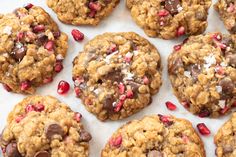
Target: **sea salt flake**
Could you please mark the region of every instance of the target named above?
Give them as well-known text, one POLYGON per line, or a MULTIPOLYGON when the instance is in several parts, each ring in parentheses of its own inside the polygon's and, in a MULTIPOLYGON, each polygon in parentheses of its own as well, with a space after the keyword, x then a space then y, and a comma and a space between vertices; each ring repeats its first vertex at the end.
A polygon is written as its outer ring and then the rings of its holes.
POLYGON ((116 102, 113 102, 112 105, 114 107, 116 107, 116 102))
POLYGON ((214 55, 212 54, 208 55, 210 56, 204 57, 204 59, 206 64, 204 64, 204 67, 208 70, 212 65, 216 64, 216 60, 214 55))
POLYGON ((108 64, 110 63, 110 59, 115 55, 120 52, 118 51, 113 52, 112 54, 105 56, 107 57, 103 60, 108 64))
POLYGON ((189 78, 191 78, 191 74, 190 71, 184 71, 184 75, 189 78))
POLYGON ((220 86, 216 86, 216 91, 219 93, 223 92, 222 91, 222 87, 220 86))
POLYGON ((134 76, 134 74, 133 73, 129 73, 131 72, 126 69, 124 69, 123 68, 122 73, 125 75, 124 80, 132 80, 134 76))
POLYGON ((181 12, 183 10, 183 6, 182 8, 179 4, 177 7, 178 12, 181 12))
POLYGON ((12 27, 8 26, 7 26, 3 29, 3 33, 10 35, 12 34, 12 27))
POLYGON ((223 62, 222 62, 219 64, 223 67, 227 67, 228 66, 227 63, 223 62))
POLYGON ((221 109, 225 108, 226 104, 225 102, 227 101, 224 100, 219 100, 218 106, 219 104, 220 108, 223 108, 221 109))
POLYGON ((140 53, 136 50, 133 51, 134 56, 136 56, 140 53))
POLYGON ((65 58, 61 55, 63 54, 59 54, 56 56, 56 60, 63 60, 65 58))

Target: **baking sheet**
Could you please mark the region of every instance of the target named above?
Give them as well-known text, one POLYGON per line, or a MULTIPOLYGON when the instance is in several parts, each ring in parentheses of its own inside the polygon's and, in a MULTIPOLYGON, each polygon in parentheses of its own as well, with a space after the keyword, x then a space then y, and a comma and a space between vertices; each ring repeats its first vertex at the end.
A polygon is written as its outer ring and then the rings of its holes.
MULTIPOLYGON (((125 7, 125 0, 121 0, 121 2, 111 15, 96 27, 88 26, 72 26, 63 24, 56 18, 56 14, 46 6, 46 0, 0 0, 1 4, 0 9, 1 14, 11 12, 16 8, 22 6, 27 3, 31 3, 43 7, 52 17, 57 23, 62 31, 67 33, 69 37, 69 47, 68 54, 64 62, 64 70, 59 74, 56 77, 52 83, 46 86, 44 86, 38 89, 36 94, 47 95, 51 95, 66 103, 75 111, 79 111, 83 116, 83 122, 87 130, 92 134, 93 138, 90 144, 90 157, 99 157, 102 149, 109 138, 116 129, 127 122, 133 119, 141 119, 144 115, 159 114, 171 114, 177 117, 189 119, 195 128, 198 123, 203 122, 208 126, 212 133, 208 137, 201 136, 204 142, 207 155, 207 157, 215 157, 215 146, 213 142, 213 138, 217 131, 224 122, 229 119, 229 115, 216 119, 211 119, 205 118, 203 119, 193 115, 183 108, 172 93, 169 79, 167 73, 167 59, 174 45, 179 43, 184 39, 170 40, 169 41, 155 38, 148 38, 145 34, 142 29, 137 26, 131 18, 129 10, 125 7), (56 91, 58 82, 61 80, 67 80, 73 88, 72 73, 72 63, 73 59, 82 49, 84 44, 95 36, 102 33, 109 32, 118 32, 121 31, 133 31, 146 38, 157 47, 161 55, 163 68, 163 84, 158 94, 154 96, 152 104, 138 113, 126 119, 118 121, 112 121, 102 122, 96 119, 93 115, 86 111, 80 100, 76 98, 72 90, 65 96, 58 95, 56 91), (76 28, 83 32, 86 36, 84 41, 79 43, 74 41, 71 35, 71 30, 76 28), (169 111, 165 106, 165 101, 170 101, 176 104, 178 108, 177 111, 169 111)), ((12 110, 15 104, 22 100, 25 96, 19 94, 7 93, 0 85, 0 130, 2 130, 5 126, 8 113, 12 110)), ((210 14, 208 18, 209 25, 206 32, 220 31, 224 33, 228 33, 219 19, 218 15, 214 10, 212 5, 210 9, 210 14)), ((214 5, 217 0, 213 0, 214 5)))

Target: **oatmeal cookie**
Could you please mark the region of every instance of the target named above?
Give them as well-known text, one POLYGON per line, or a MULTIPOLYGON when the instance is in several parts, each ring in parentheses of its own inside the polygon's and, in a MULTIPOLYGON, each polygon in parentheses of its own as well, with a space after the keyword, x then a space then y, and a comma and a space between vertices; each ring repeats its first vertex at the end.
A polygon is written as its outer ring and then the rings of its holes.
POLYGON ((234 0, 218 0, 218 1, 214 6, 215 10, 219 13, 220 17, 224 23, 225 26, 228 31, 233 34, 236 34, 236 1, 234 0))
POLYGON ((56 73, 60 72, 62 69, 62 62, 66 54, 68 46, 67 39, 67 35, 61 32, 54 21, 50 17, 42 8, 30 4, 25 7, 16 9, 13 13, 6 14, 4 15, 0 15, 0 81, 4 86, 6 90, 18 93, 31 94, 35 92, 36 88, 44 84, 51 82, 56 73))
POLYGON ((150 104, 152 99, 152 95, 158 92, 161 85, 161 61, 159 53, 155 47, 145 39, 133 32, 127 32, 123 33, 107 33, 98 36, 86 44, 83 51, 74 59, 73 65, 73 77, 76 95, 81 98, 87 110, 96 115, 98 119, 103 120, 109 119, 116 120, 127 117, 137 112, 150 104))
POLYGON ((7 124, 0 137, 0 144, 4 157, 88 157, 89 141, 91 140, 91 136, 88 132, 84 130, 83 126, 80 121, 81 115, 72 111, 67 105, 62 103, 55 98, 50 96, 40 96, 36 95, 25 98, 23 101, 16 105, 12 112, 8 115, 7 124))
POLYGON ((105 17, 109 15, 118 4, 120 0, 47 0, 47 4, 57 15, 59 19, 60 20, 65 23, 75 25, 96 25, 105 17))
POLYGON ((232 117, 220 128, 214 138, 214 139, 216 146, 217 147, 215 152, 216 152, 217 157, 235 157, 236 155, 236 141, 235 143, 236 135, 236 113, 233 113, 232 117))
POLYGON ((179 119, 172 116, 156 115, 151 116, 147 116, 140 120, 136 120, 129 122, 118 129, 112 136, 109 140, 104 149, 102 150, 101 157, 163 157, 175 157, 179 156, 184 157, 205 157, 205 152, 203 143, 189 121, 184 119, 179 119))
POLYGON ((236 82, 236 36, 229 35, 225 35, 220 33, 208 33, 208 34, 190 37, 189 39, 185 40, 183 44, 175 46, 173 53, 169 56, 168 63, 168 67, 169 75, 172 85, 175 94, 179 100, 189 111, 202 117, 217 117, 225 114, 229 112, 232 108, 236 106, 236 90, 235 86, 236 82))
POLYGON ((143 28, 146 34, 151 37, 159 37, 165 39, 170 39, 186 34, 188 35, 197 34, 204 32, 207 26, 207 22, 208 10, 211 4, 211 0, 181 0, 183 1, 177 0, 126 0, 127 7, 131 10, 131 15, 137 24, 142 28, 143 28))

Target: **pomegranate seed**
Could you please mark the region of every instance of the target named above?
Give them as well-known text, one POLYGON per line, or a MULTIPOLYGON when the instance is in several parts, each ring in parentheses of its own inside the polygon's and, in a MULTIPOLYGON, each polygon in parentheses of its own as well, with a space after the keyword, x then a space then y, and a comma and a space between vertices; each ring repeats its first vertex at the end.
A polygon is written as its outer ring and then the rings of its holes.
POLYGON ((88 8, 94 11, 100 11, 101 9, 102 8, 100 3, 96 2, 90 2, 88 7, 90 7, 88 8))
POLYGON ((81 93, 81 91, 79 87, 75 87, 74 90, 77 97, 79 97, 81 93))
POLYGON ((126 97, 129 98, 133 98, 133 94, 134 95, 132 90, 127 90, 126 97))
POLYGON ((219 42, 216 42, 217 47, 219 47, 223 50, 224 50, 228 47, 224 44, 219 42))
POLYGON ((176 110, 177 106, 176 108, 176 105, 169 101, 166 102, 166 106, 169 110, 173 111, 176 110))
POLYGON ((45 31, 45 26, 43 25, 36 25, 38 26, 34 26, 33 31, 33 32, 37 33, 40 32, 45 31))
POLYGON ((182 26, 178 28, 177 33, 177 37, 181 36, 185 34, 185 28, 182 26))
POLYGON ((61 32, 59 31, 55 31, 57 32, 53 32, 54 39, 55 37, 56 39, 60 37, 61 36, 61 32))
POLYGON ((45 108, 46 107, 42 104, 36 104, 35 107, 35 111, 40 112, 42 112, 45 108))
POLYGON ((124 103, 124 101, 120 100, 116 105, 114 109, 115 112, 119 112, 121 109, 124 103))
POLYGON ((224 115, 225 114, 229 111, 230 108, 227 106, 224 107, 224 108, 220 110, 220 114, 224 115))
POLYGON ((218 66, 215 67, 215 72, 216 70, 217 74, 222 75, 224 75, 225 71, 223 67, 218 65, 218 66))
POLYGON ((189 103, 185 101, 181 103, 185 108, 190 108, 190 103, 189 103))
POLYGON ((175 51, 179 51, 182 47, 181 43, 180 45, 175 45, 174 48, 175 51))
POLYGON ((121 146, 122 142, 122 136, 120 135, 116 136, 118 137, 113 138, 112 137, 109 141, 110 146, 113 147, 119 148, 121 146))
POLYGON ((96 11, 95 10, 91 10, 88 15, 90 18, 94 18, 96 14, 96 11))
POLYGON ((125 90, 125 87, 123 83, 121 83, 118 85, 119 91, 120 94, 124 94, 125 90))
POLYGON ((46 77, 43 81, 44 85, 45 84, 49 83, 53 81, 53 78, 51 77, 46 77))
POLYGON ((158 14, 158 16, 163 17, 169 15, 169 12, 167 10, 163 9, 164 10, 160 10, 158 14))
POLYGON ((210 131, 204 123, 200 123, 196 125, 198 126, 197 127, 199 131, 202 135, 209 135, 211 132, 210 131))
POLYGON ((17 116, 15 119, 16 123, 18 123, 22 120, 23 120, 25 116, 21 115, 17 116))
POLYGON ((31 3, 29 3, 25 5, 24 8, 28 10, 32 8, 34 5, 31 3))
POLYGON ((236 7, 232 4, 234 3, 230 3, 230 5, 227 9, 227 12, 230 13, 234 12, 235 8, 236 7))
POLYGON ((44 48, 48 50, 48 51, 52 51, 54 48, 54 41, 50 40, 46 42, 44 46, 44 48))
POLYGON ((23 92, 24 91, 30 88, 31 86, 30 82, 28 81, 24 81, 20 83, 20 88, 23 92))
MULTIPOLYGON (((110 48, 107 50, 110 52, 114 52, 117 51, 117 45, 115 44, 111 44, 110 48)), ((110 54, 111 53, 109 53, 109 54, 110 54)))
POLYGON ((12 91, 12 90, 7 84, 3 84, 3 88, 8 92, 12 91))
POLYGON ((149 84, 149 80, 147 76, 144 76, 143 78, 143 82, 146 86, 147 85, 149 84))
POLYGON ((4 147, 0 148, 2 149, 2 153, 6 153, 6 148, 2 148, 4 147))
POLYGON ((54 69, 54 71, 58 73, 62 71, 64 67, 63 68, 62 62, 58 62, 60 61, 56 62, 54 69))
POLYGON ((77 29, 73 29, 71 33, 74 39, 74 40, 78 41, 82 41, 84 38, 84 34, 78 30, 77 29))
POLYGON ((133 55, 132 53, 128 52, 125 56, 125 62, 130 63, 132 59, 133 55))
POLYGON ((83 115, 78 112, 76 112, 74 116, 74 119, 78 122, 80 122, 82 117, 82 116, 83 115))
POLYGON ((32 105, 30 104, 26 106, 25 111, 27 113, 34 111, 35 111, 35 107, 32 105))
POLYGON ((17 35, 17 40, 20 41, 23 39, 24 35, 24 33, 22 32, 18 32, 17 35))
POLYGON ((169 116, 165 116, 160 114, 158 114, 160 120, 165 126, 169 126, 173 124, 173 122, 169 120, 169 116))
POLYGON ((126 100, 126 95, 121 95, 119 99, 119 100, 124 101, 126 100))
POLYGON ((236 103, 235 101, 232 105, 232 107, 236 107, 236 103))
POLYGON ((59 95, 60 94, 64 94, 68 92, 70 88, 70 87, 69 83, 63 80, 59 82, 57 91, 59 95))
POLYGON ((202 109, 199 113, 198 115, 200 118, 209 117, 210 115, 210 111, 209 110, 205 108, 206 109, 202 109))
POLYGON ((211 37, 213 40, 220 41, 222 40, 222 38, 221 34, 216 33, 212 35, 211 36, 211 37))

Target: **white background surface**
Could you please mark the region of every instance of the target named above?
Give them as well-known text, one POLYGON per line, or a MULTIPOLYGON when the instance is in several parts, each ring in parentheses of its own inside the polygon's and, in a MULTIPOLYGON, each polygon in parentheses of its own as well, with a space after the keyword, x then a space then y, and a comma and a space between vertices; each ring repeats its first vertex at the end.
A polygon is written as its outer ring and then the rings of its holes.
MULTIPOLYGON (((66 25, 60 22, 53 11, 47 7, 46 0, 0 0, 0 13, 6 13, 11 12, 16 8, 24 5, 29 2, 42 7, 47 11, 58 24, 61 30, 62 31, 67 33, 69 37, 69 47, 68 54, 64 62, 64 70, 59 74, 56 77, 52 83, 38 89, 36 94, 51 95, 66 103, 75 111, 79 111, 83 116, 83 122, 87 130, 92 134, 93 138, 90 144, 90 157, 99 157, 100 153, 106 142, 115 130, 120 126, 130 120, 135 119, 141 119, 144 115, 157 114, 170 114, 190 120, 195 128, 198 123, 203 122, 207 125, 212 132, 210 136, 206 137, 201 136, 204 142, 207 155, 207 157, 215 157, 215 146, 213 142, 213 137, 219 128, 230 116, 221 117, 220 119, 209 119, 207 118, 203 119, 191 114, 183 108, 172 93, 170 82, 167 73, 167 59, 174 45, 181 42, 183 39, 165 41, 157 38, 148 38, 140 28, 135 24, 131 18, 129 10, 126 8, 124 0, 121 0, 121 2, 111 15, 96 27, 88 26, 74 26, 66 25), (88 112, 86 110, 79 99, 75 98, 72 88, 67 95, 63 96, 57 94, 57 85, 60 80, 65 80, 69 82, 73 88, 72 75, 72 63, 73 59, 82 49, 84 44, 95 36, 105 32, 117 32, 121 31, 133 31, 146 38, 157 47, 161 55, 163 68, 163 84, 158 94, 153 97, 153 102, 151 105, 140 112, 126 119, 119 121, 112 122, 114 121, 101 122, 88 112), (71 29, 76 28, 84 33, 86 37, 84 41, 80 43, 74 41, 71 35, 71 29), (176 104, 178 108, 177 111, 172 112, 165 108, 165 101, 170 101, 176 104)), ((18 94, 8 93, 0 85, 0 129, 1 131, 6 123, 7 115, 13 108, 16 103, 22 100, 25 96, 18 94)), ((210 14, 208 17, 209 24, 206 32, 219 31, 227 33, 221 21, 219 20, 218 15, 214 10, 212 5, 210 9, 210 14)), ((217 0, 213 0, 214 5, 217 0)))

